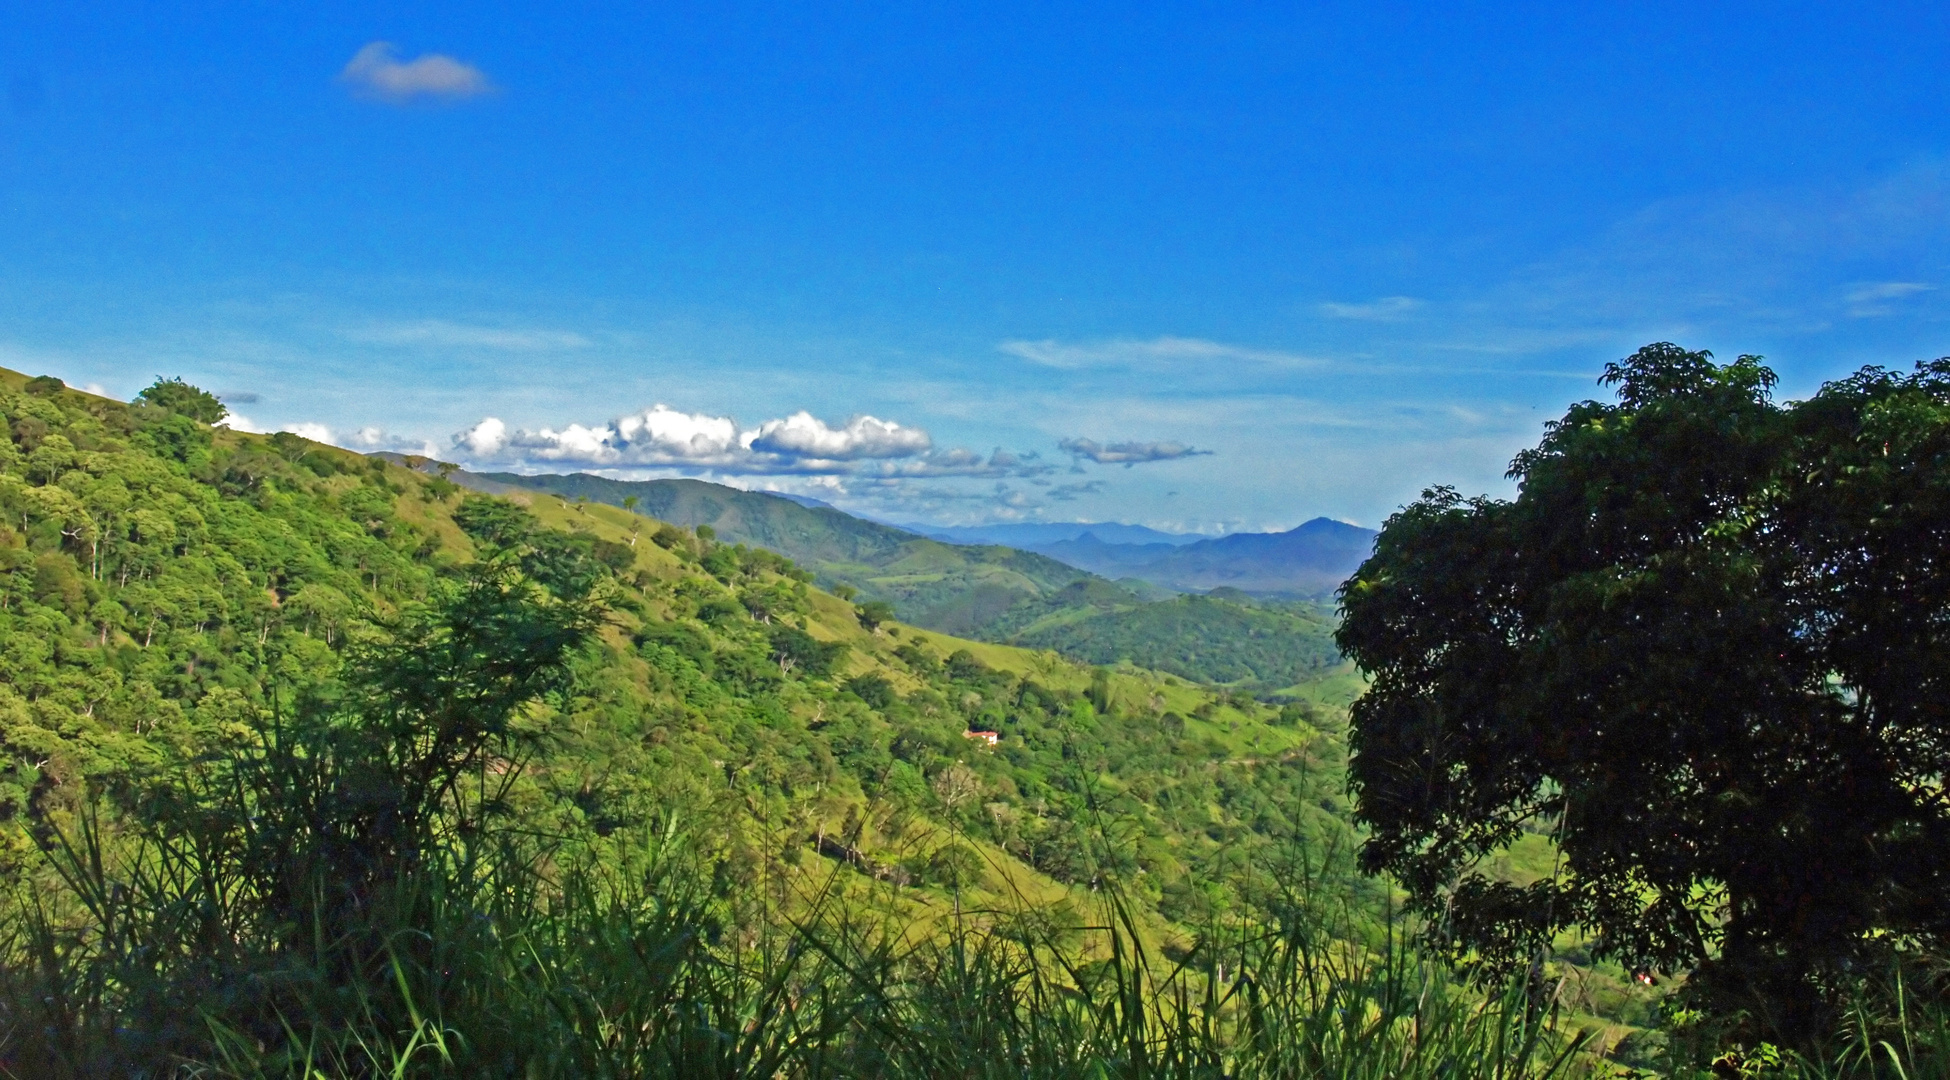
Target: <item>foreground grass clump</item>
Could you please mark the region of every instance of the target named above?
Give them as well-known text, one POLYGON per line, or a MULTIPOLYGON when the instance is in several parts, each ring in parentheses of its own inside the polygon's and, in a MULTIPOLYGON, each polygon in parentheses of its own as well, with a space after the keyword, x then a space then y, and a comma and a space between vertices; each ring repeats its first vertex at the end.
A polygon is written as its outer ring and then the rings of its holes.
POLYGON ((722 921, 716 883, 670 833, 653 868, 628 885, 580 869, 548 883, 504 846, 490 859, 460 847, 432 854, 335 937, 299 932, 274 945, 234 901, 237 868, 199 861, 194 851, 148 848, 119 870, 94 862, 98 848, 70 848, 74 909, 41 911, 10 926, 4 981, 5 1067, 13 1076, 300 1076, 1145 1077, 1550 1077, 1581 1070, 1576 1048, 1521 991, 1488 999, 1452 984, 1405 946, 1363 950, 1333 936, 1297 903, 1290 922, 1201 944, 1173 965, 1151 954, 1115 898, 1105 902, 1106 923, 1066 942, 1023 932, 1023 922, 966 918, 941 937, 906 945, 897 929, 816 904, 806 918, 744 946, 722 921))

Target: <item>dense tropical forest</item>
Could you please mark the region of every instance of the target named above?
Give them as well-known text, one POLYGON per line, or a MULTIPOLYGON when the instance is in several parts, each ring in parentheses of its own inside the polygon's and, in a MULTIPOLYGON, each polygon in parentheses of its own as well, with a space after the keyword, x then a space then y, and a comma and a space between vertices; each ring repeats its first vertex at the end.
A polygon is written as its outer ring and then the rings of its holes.
POLYGON ((924 628, 775 552, 615 506, 531 490, 469 492, 440 471, 222 427, 223 404, 192 385, 162 379, 127 404, 0 372, 0 806, 0 1071, 13 1076, 1474 1076, 1939 1074, 1935 792, 1932 624, 1874 622, 1895 581, 1933 613, 1930 526, 1886 513, 1929 494, 1942 373, 1861 380, 1802 407, 1773 406, 1755 364, 1653 352, 1618 370, 1619 404, 1580 406, 1529 456, 1515 504, 1433 493, 1389 522, 1375 555, 1344 591, 1339 646, 1375 679, 1372 692, 1323 644, 1336 626, 1320 606, 1225 597, 1137 598, 1073 578, 996 644, 924 628), (1796 517, 1802 562, 1760 563, 1741 524, 1803 506, 1779 494, 1827 469, 1856 478, 1861 522, 1796 517), (1840 539, 1900 527, 1884 547, 1913 561, 1817 588, 1807 567, 1849 567, 1840 539), (1819 925, 1780 912, 1787 849, 1826 890, 1789 894, 1819 925), (1668 616, 1631 656, 1597 659, 1651 611, 1668 616), (1849 742, 1869 702, 1900 755, 1849 742), (1791 734, 1737 711, 1758 702, 1804 709, 1791 734), (1898 667, 1850 629, 1862 625, 1914 645, 1898 667), (1721 469, 1686 503, 1681 474, 1704 460, 1721 469), (1826 654, 1784 629, 1817 625, 1840 638, 1826 654), (1798 667, 1730 662, 1762 643, 1798 667), (1834 619, 1805 614, 1835 595, 1861 602, 1834 619), (1561 652, 1574 627, 1587 633, 1583 668, 1561 652), (1573 741, 1552 734, 1574 716, 1593 717, 1573 741), (1722 613, 1704 637, 1688 635, 1702 609, 1722 613), (1690 595, 1707 565, 1723 591, 1690 595))

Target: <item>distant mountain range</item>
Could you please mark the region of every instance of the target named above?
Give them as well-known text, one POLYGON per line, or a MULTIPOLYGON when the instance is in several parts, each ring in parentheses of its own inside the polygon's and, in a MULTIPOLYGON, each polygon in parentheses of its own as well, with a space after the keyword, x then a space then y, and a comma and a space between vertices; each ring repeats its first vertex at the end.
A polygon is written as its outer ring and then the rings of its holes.
POLYGON ((1134 577, 1170 589, 1188 592, 1227 588, 1258 594, 1318 595, 1333 590, 1359 567, 1373 549, 1375 531, 1326 518, 1317 518, 1282 533, 1239 533, 1182 544, 1108 542, 1093 529, 1072 539, 1023 546, 1027 549, 1106 577, 1134 577))
POLYGON ((1208 538, 1197 534, 1168 533, 1143 526, 1117 523, 1010 523, 972 527, 946 527, 917 524, 901 526, 922 535, 955 544, 1000 544, 1037 551, 1042 546, 1075 540, 1089 533, 1107 544, 1124 545, 1161 544, 1171 546, 1193 543, 1208 538))
MULTIPOLYGON (((1094 663, 1132 662, 1197 680, 1274 688, 1292 686, 1338 661, 1331 641, 1332 613, 1317 602, 1265 603, 1238 590, 1306 596, 1332 589, 1334 568, 1347 562, 1348 538, 1312 523, 1288 534, 1245 534, 1186 543, 1105 544, 1095 535, 1096 525, 1059 526, 1082 534, 1039 546, 1062 550, 1073 559, 1108 549, 1112 554, 1099 560, 1119 582, 1049 554, 998 544, 952 543, 844 513, 815 499, 736 489, 696 480, 619 481, 587 474, 527 475, 450 470, 449 478, 467 488, 522 499, 552 495, 572 504, 581 499, 618 506, 631 497, 638 514, 684 527, 710 526, 720 540, 774 550, 812 571, 823 586, 854 588, 861 600, 887 600, 905 622, 941 632, 1054 650, 1094 663), (1178 581, 1221 577, 1212 596, 1177 597, 1126 571, 1123 559, 1145 568, 1163 566, 1178 581), (1229 575, 1225 552, 1235 549, 1244 561, 1229 575), (1282 576, 1278 568, 1283 557, 1302 568, 1282 576)), ((388 459, 429 473, 442 467, 431 459, 383 454, 388 459)), ((1358 529, 1357 543, 1363 556, 1373 534, 1358 529)))
MULTIPOLYGON (((1371 552, 1375 531, 1321 517, 1284 532, 1200 537, 1117 523, 1016 523, 974 527, 896 526, 854 516, 808 496, 742 490, 695 480, 623 481, 583 474, 457 473, 453 477, 467 486, 498 493, 524 488, 617 505, 632 495, 645 515, 686 527, 709 525, 727 540, 778 550, 818 573, 827 583, 849 585, 868 597, 894 601, 907 619, 947 633, 973 634, 1023 596, 1039 596, 1077 580, 1081 571, 1111 579, 1134 579, 1178 594, 1226 588, 1263 596, 1320 597, 1338 587, 1371 552)), ((385 456, 431 469, 429 460, 385 456)))
POLYGON ((1203 592, 1225 587, 1255 594, 1310 596, 1332 591, 1352 573, 1371 551, 1376 532, 1326 518, 1318 518, 1282 533, 1238 533, 1217 537, 1169 533, 1143 526, 1114 523, 1021 523, 971 527, 905 526, 921 535, 956 544, 1001 544, 1048 556, 1071 566, 1113 579, 1133 578, 1176 592, 1203 592))
POLYGON ((1046 556, 1004 546, 957 546, 778 494, 747 491, 690 479, 621 481, 586 474, 548 475, 454 472, 453 479, 463 485, 502 493, 519 488, 620 506, 626 497, 635 497, 638 513, 687 528, 710 526, 723 541, 766 548, 788 556, 815 573, 824 587, 848 586, 865 598, 892 602, 903 619, 926 628, 963 636, 980 635, 1000 614, 1021 601, 1059 590, 1089 574, 1046 556))

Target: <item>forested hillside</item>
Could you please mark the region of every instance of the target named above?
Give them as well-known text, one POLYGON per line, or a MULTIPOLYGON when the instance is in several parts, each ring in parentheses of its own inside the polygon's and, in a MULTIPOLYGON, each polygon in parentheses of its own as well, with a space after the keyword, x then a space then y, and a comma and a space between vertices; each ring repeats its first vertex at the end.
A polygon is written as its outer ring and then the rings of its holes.
POLYGON ((809 584, 810 574, 777 555, 606 507, 529 492, 504 500, 465 492, 446 479, 282 435, 259 437, 211 427, 223 407, 194 388, 162 382, 131 406, 0 372, 0 510, 0 733, 6 752, 4 875, 14 888, 9 941, 41 941, 34 965, 12 953, 0 984, 23 992, 72 975, 76 995, 7 998, 7 1023, 69 1024, 66 1037, 111 1055, 209 1054, 208 1027, 163 1024, 193 1007, 269 1046, 293 1010, 324 1008, 302 988, 333 964, 374 962, 338 954, 373 933, 374 904, 485 837, 553 885, 573 867, 606 878, 661 864, 680 829, 689 865, 707 867, 713 918, 745 942, 792 911, 893 915, 914 934, 955 911, 1014 911, 1081 927, 1110 889, 1148 948, 1189 949, 1201 927, 1280 904, 1297 870, 1360 911, 1381 895, 1345 869, 1354 839, 1340 796, 1342 709, 1304 704, 1277 709, 1138 668, 1094 669, 1042 652, 965 641, 885 620, 809 584), (350 921, 324 957, 290 937, 294 926, 350 921), (185 923, 168 915, 210 887, 229 899, 185 923), (102 897, 132 902, 115 937, 101 938, 102 897), (133 1044, 112 1033, 131 1014, 162 1025, 133 1044), (221 957, 193 943, 215 934, 228 943, 221 957))
POLYGON ((1342 662, 1332 639, 1335 622, 1329 605, 1308 601, 1262 602, 1245 595, 1187 595, 1165 600, 1146 600, 1119 584, 1094 581, 1075 583, 1045 598, 1016 605, 990 631, 1016 644, 1053 650, 1092 664, 1133 664, 1199 680, 1230 684, 1248 692, 1271 693, 1318 677, 1342 662))
POLYGON ((619 481, 582 473, 566 475, 471 474, 456 470, 449 474, 462 483, 497 490, 533 490, 617 506, 628 504, 643 514, 690 529, 705 525, 724 541, 760 547, 786 555, 812 571, 825 587, 846 587, 865 599, 893 603, 903 619, 941 632, 977 636, 1004 611, 1026 599, 1042 596, 1090 575, 1050 558, 1008 547, 951 545, 822 506, 808 506, 777 495, 745 491, 694 480, 619 481))
POLYGON ((562 475, 472 474, 420 458, 392 457, 400 464, 491 493, 547 492, 568 499, 622 507, 686 527, 706 526, 720 539, 767 549, 791 557, 829 588, 849 590, 861 600, 887 602, 900 617, 925 628, 991 641, 1052 650, 1089 664, 1131 663, 1191 679, 1264 694, 1291 687, 1338 662, 1324 604, 1264 605, 1236 591, 1211 597, 1180 598, 1137 581, 1110 582, 1040 554, 1007 547, 945 543, 820 506, 693 480, 620 481, 584 474, 562 475))
POLYGON ((1 399, 16 439, 0 487, 11 522, 5 532, 4 682, 0 699, 13 758, 9 799, 20 821, 62 808, 96 777, 132 777, 227 733, 284 694, 334 677, 343 647, 426 596, 484 550, 534 532, 551 554, 612 583, 607 629, 580 659, 588 683, 568 710, 548 768, 553 812, 612 828, 652 814, 650 792, 732 776, 764 805, 818 790, 821 809, 795 805, 803 830, 838 832, 883 797, 932 814, 931 778, 960 767, 981 800, 955 827, 1061 882, 1088 883, 1096 872, 1067 799, 1106 798, 1151 838, 1134 848, 1155 899, 1181 895, 1219 844, 1331 825, 1279 760, 1286 751, 1325 753, 1318 730, 1301 720, 1143 671, 1093 672, 1050 655, 957 640, 892 623, 867 630, 851 604, 809 587, 805 572, 765 550, 717 543, 605 507, 521 496, 527 507, 460 494, 449 482, 284 435, 259 437, 210 428, 178 412, 46 388, 1 399), (961 737, 971 727, 1002 734, 993 752, 961 737), (1214 763, 1250 755, 1270 764, 1213 771, 1214 763))

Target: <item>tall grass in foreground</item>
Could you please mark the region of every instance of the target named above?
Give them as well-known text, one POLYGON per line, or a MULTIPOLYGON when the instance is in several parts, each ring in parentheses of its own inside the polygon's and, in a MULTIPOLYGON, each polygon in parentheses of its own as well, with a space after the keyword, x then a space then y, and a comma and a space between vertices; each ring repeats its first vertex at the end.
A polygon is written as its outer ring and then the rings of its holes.
POLYGON ((16 908, 0 941, 0 1064, 10 1076, 1027 1077, 1148 1077, 1545 1078, 1575 1072, 1576 1048, 1522 992, 1487 999, 1456 986, 1399 941, 1368 950, 1337 939, 1299 903, 1293 919, 1201 945, 1173 964, 1147 949, 1131 912, 1113 895, 1080 941, 1024 928, 1034 922, 971 916, 920 943, 855 906, 811 898, 799 917, 754 940, 725 924, 708 864, 672 857, 631 883, 577 870, 547 881, 526 862, 454 848, 426 861, 348 928, 263 925, 235 870, 191 847, 149 841, 114 859, 96 831, 88 829, 56 853, 64 884, 16 908))
MULTIPOLYGON (((1174 963, 1147 949, 1133 913, 1113 894, 1082 939, 1036 930, 1034 921, 973 915, 918 943, 857 905, 810 898, 799 915, 754 938, 729 925, 708 862, 672 855, 627 883, 586 869, 544 880, 529 862, 454 848, 424 865, 336 938, 257 923, 237 877, 193 849, 148 844, 115 860, 86 828, 58 854, 64 885, 15 910, 0 941, 0 1070, 17 1077, 937 1077, 1012 1078, 1543 1078, 1621 1074, 1589 1055, 1528 986, 1486 996, 1458 985, 1401 939, 1355 946, 1304 896, 1262 928, 1212 936, 1174 963)), ((1672 1068, 1672 1076, 1950 1077, 1950 1015, 1899 985, 1859 1009, 1820 1061, 1758 1050, 1722 1058, 1717 1069, 1672 1068)))

